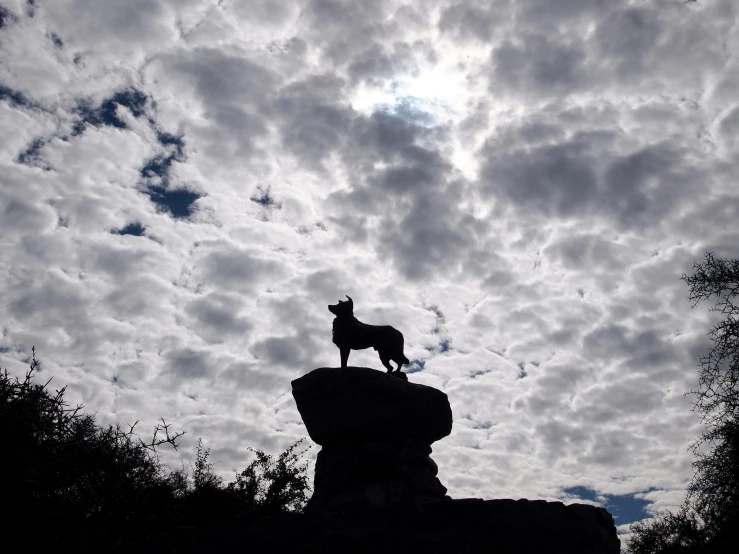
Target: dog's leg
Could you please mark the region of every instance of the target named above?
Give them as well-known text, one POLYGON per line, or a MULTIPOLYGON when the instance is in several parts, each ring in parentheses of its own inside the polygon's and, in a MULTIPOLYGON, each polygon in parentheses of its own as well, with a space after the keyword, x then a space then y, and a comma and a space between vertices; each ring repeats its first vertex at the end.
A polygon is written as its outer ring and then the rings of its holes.
POLYGON ((380 359, 382 364, 387 368, 387 373, 391 373, 394 369, 390 363, 390 362, 389 358, 380 356, 380 359))
POLYGON ((348 359, 350 352, 350 348, 340 348, 341 366, 341 368, 345 368, 347 367, 348 359))

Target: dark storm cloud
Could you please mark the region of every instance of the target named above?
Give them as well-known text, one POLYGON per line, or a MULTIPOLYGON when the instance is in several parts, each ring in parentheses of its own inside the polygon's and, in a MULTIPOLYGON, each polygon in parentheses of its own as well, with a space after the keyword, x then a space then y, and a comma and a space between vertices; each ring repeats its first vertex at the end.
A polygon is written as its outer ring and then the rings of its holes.
POLYGON ((413 72, 417 67, 414 62, 412 48, 404 43, 395 43, 391 51, 378 44, 374 44, 356 56, 348 67, 348 73, 354 82, 366 81, 372 84, 382 84, 384 80, 390 80, 399 75, 413 72))
POLYGON ((240 295, 217 293, 211 293, 197 298, 188 303, 185 308, 185 313, 191 318, 190 327, 193 331, 211 344, 222 343, 232 337, 246 337, 253 325, 244 317, 238 314, 243 309, 244 303, 240 295))
POLYGON ((325 55, 338 67, 352 62, 355 56, 373 46, 380 37, 390 35, 392 24, 385 21, 390 12, 391 4, 382 0, 357 1, 347 2, 335 0, 311 0, 307 5, 302 16, 312 24, 312 39, 323 48, 325 55))
POLYGON ((451 164, 437 152, 416 146, 407 146, 395 154, 403 162, 381 170, 368 179, 370 185, 376 194, 391 194, 395 196, 400 196, 433 190, 440 184, 451 171, 451 164))
POLYGON ((174 73, 173 77, 187 86, 193 87, 207 107, 217 109, 227 106, 253 106, 263 102, 265 97, 272 92, 277 82, 277 76, 267 68, 248 58, 229 54, 221 50, 206 48, 199 48, 188 52, 184 52, 178 55, 170 54, 163 56, 159 62, 174 73))
POLYGON ((487 149, 489 155, 481 173, 487 191, 491 194, 501 192, 516 204, 525 209, 531 209, 549 215, 565 216, 582 213, 592 203, 598 187, 594 161, 587 144, 575 138, 565 142, 526 149, 513 148, 507 152, 504 145, 489 143, 487 149))
POLYGON ((627 251, 626 247, 609 241, 595 234, 570 235, 551 244, 544 250, 544 254, 558 260, 571 269, 584 270, 602 269, 606 270, 617 271, 625 265, 627 251))
POLYGON ((372 220, 379 230, 375 247, 381 258, 391 260, 398 271, 412 280, 423 279, 440 272, 456 271, 485 228, 484 224, 462 211, 459 206, 465 195, 467 184, 455 176, 453 166, 440 149, 445 131, 428 124, 422 113, 402 111, 377 110, 368 116, 354 118, 349 137, 339 153, 349 167, 362 167, 363 179, 351 179, 351 189, 333 194, 333 199, 344 211, 348 210, 360 217, 334 220, 346 229, 348 236, 364 241, 372 220))
POLYGON ((0 100, 8 102, 12 106, 17 106, 29 108, 34 108, 33 102, 26 97, 23 93, 13 89, 0 83, 0 100))
POLYGON ((197 276, 202 280, 198 282, 201 286, 222 288, 224 291, 243 292, 251 291, 263 280, 284 275, 284 270, 276 259, 266 257, 255 252, 246 250, 228 243, 206 244, 199 247, 196 257, 196 266, 197 276))
POLYGON ((587 86, 589 76, 584 46, 577 42, 569 42, 566 37, 553 37, 545 35, 531 34, 517 37, 516 42, 506 41, 492 52, 491 59, 494 68, 490 84, 491 92, 509 91, 517 95, 539 95, 554 96, 571 92, 587 86))
POLYGON ((676 352, 663 332, 659 332, 653 329, 641 331, 633 331, 623 325, 615 324, 605 324, 586 334, 583 338, 583 346, 585 350, 592 359, 599 358, 627 368, 633 372, 645 372, 652 368, 659 368, 676 359, 676 352))
POLYGON ((2 29, 11 23, 16 21, 14 14, 8 10, 4 5, 0 5, 0 29, 2 29))
MULTIPOLYGON (((352 145, 355 150, 344 153, 348 162, 357 161, 362 161, 373 164, 380 160, 385 162, 402 161, 407 157, 411 161, 416 161, 423 153, 414 149, 420 142, 431 134, 431 129, 411 118, 404 117, 400 114, 381 109, 373 112, 370 116, 357 118, 352 129, 352 145)), ((432 156, 436 153, 428 153, 432 156)))
POLYGON ((233 383, 239 390, 250 391, 275 392, 285 388, 286 384, 283 376, 274 372, 271 368, 261 369, 254 364, 249 364, 241 362, 237 362, 229 365, 218 375, 218 379, 233 383))
POLYGON ((208 378, 214 376, 216 372, 216 368, 212 358, 209 352, 202 350, 197 350, 190 348, 183 348, 170 351, 165 355, 166 362, 167 378, 171 379, 173 383, 183 383, 191 379, 197 379, 208 378))
POLYGON ((549 450, 549 456, 556 458, 565 457, 579 453, 591 437, 591 431, 571 422, 558 419, 553 419, 542 423, 533 431, 543 440, 543 446, 549 450))
POLYGON ((166 2, 155 0, 132 0, 123 3, 109 2, 102 2, 98 0, 66 0, 43 3, 44 15, 55 23, 55 31, 66 37, 78 48, 106 52, 117 50, 129 54, 142 47, 155 45, 157 41, 169 38, 173 35, 174 28, 170 10, 166 2))
POLYGON ((281 127, 281 139, 286 148, 290 151, 308 167, 318 171, 323 170, 323 162, 343 145, 347 139, 355 113, 346 103, 343 95, 345 84, 339 77, 331 74, 312 75, 306 79, 291 84, 280 90, 272 105, 272 112, 281 127))
POLYGON ((49 38, 54 46, 54 47, 58 49, 62 49, 64 45, 63 40, 56 33, 52 32, 49 33, 49 38))
POLYGON ((597 57, 602 60, 601 64, 617 79, 629 81, 642 77, 647 70, 652 66, 651 54, 660 38, 662 30, 657 14, 654 10, 637 7, 614 11, 602 20, 593 36, 597 57))
POLYGON ((40 234, 54 227, 57 221, 57 215, 50 206, 34 202, 21 192, 10 179, 0 178, 0 183, 4 184, 0 189, 0 228, 4 237, 8 237, 29 232, 40 234))
POLYGON ((313 298, 322 303, 329 303, 334 304, 342 294, 353 294, 348 288, 352 280, 349 274, 343 271, 336 269, 329 269, 312 272, 305 277, 305 289, 313 298))
POLYGON ((287 367, 298 368, 306 359, 295 337, 288 336, 286 337, 272 337, 258 342, 253 345, 251 349, 254 354, 259 358, 263 359, 269 363, 287 367))
POLYGON ((267 133, 266 107, 279 82, 277 74, 258 62, 246 57, 211 48, 198 48, 193 50, 162 55, 154 60, 149 70, 153 75, 166 75, 174 95, 190 94, 203 116, 192 123, 193 129, 188 134, 188 138, 198 145, 201 153, 217 160, 245 159, 255 154, 259 147, 259 142, 267 133))
POLYGON ((608 383, 585 389, 575 411, 575 418, 582 423, 593 422, 601 425, 620 420, 626 417, 643 417, 644 414, 652 412, 660 407, 664 397, 662 385, 654 382, 647 375, 638 375, 616 380, 608 383))
POLYGON ((563 24, 574 24, 601 19, 611 11, 618 9, 624 4, 624 0, 558 0, 554 2, 547 0, 524 0, 517 3, 519 8, 518 21, 522 26, 544 28, 550 27, 555 28, 563 24))
POLYGON ((173 294, 172 285, 159 277, 147 274, 129 274, 126 280, 114 286, 110 292, 103 297, 101 304, 106 307, 106 311, 110 316, 123 321, 137 318, 141 321, 153 318, 161 321, 169 309, 169 304, 172 300, 173 294))
POLYGON ((440 30, 458 40, 476 39, 483 42, 491 41, 496 24, 500 21, 501 13, 504 13, 505 7, 503 2, 498 2, 494 6, 470 2, 459 2, 446 7, 441 14, 438 24, 440 30))
POLYGON ((152 244, 147 241, 138 241, 134 243, 119 241, 88 242, 86 259, 84 263, 86 269, 93 269, 112 278, 122 282, 130 278, 135 278, 142 273, 152 262, 154 251, 150 250, 152 244))
POLYGON ((478 234, 482 235, 485 228, 483 223, 459 211, 454 199, 458 198, 463 188, 461 184, 453 184, 439 194, 419 194, 415 196, 409 210, 396 222, 392 216, 384 218, 379 237, 378 254, 382 257, 389 256, 398 271, 410 280, 422 280, 440 274, 456 272, 461 264, 466 258, 468 252, 476 243, 478 234))
POLYGON ((616 158, 606 170, 604 180, 605 189, 601 203, 616 213, 621 221, 626 225, 647 226, 659 221, 676 207, 680 201, 684 202, 687 192, 691 190, 695 191, 703 188, 703 180, 700 171, 685 162, 692 154, 667 143, 645 146, 632 153, 616 158))
POLYGON ((701 189, 706 185, 700 167, 695 162, 702 154, 668 142, 640 145, 635 137, 626 138, 615 125, 579 131, 580 114, 563 112, 555 117, 545 113, 540 124, 529 122, 522 128, 504 129, 488 140, 483 150, 486 159, 480 172, 486 193, 496 197, 502 194, 520 208, 563 218, 580 216, 593 211, 610 218, 623 227, 648 227, 659 224, 669 214, 684 203, 687 191, 701 189), (558 136, 568 136, 554 143, 558 136))
POLYGON ((322 349, 327 333, 328 325, 321 327, 309 324, 307 320, 300 320, 299 315, 295 310, 288 306, 288 315, 292 318, 291 325, 285 325, 282 332, 291 327, 298 329, 294 334, 273 336, 257 341, 250 347, 251 353, 268 367, 276 365, 294 371, 305 369, 306 363, 313 363, 322 349))

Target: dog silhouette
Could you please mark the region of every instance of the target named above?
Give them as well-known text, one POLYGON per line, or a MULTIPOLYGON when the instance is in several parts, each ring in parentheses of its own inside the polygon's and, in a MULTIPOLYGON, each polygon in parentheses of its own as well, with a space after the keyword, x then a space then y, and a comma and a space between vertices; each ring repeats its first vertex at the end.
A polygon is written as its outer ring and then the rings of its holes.
POLYGON ((400 371, 401 366, 410 362, 403 352, 404 338, 401 332, 391 326, 376 326, 362 323, 353 314, 353 300, 347 295, 348 301, 339 300, 337 304, 328 306, 329 311, 336 316, 333 322, 333 342, 340 349, 341 367, 346 369, 350 351, 365 349, 372 347, 377 351, 383 365, 387 368, 387 372, 400 371), (393 369, 390 360, 398 364, 397 369, 393 369))

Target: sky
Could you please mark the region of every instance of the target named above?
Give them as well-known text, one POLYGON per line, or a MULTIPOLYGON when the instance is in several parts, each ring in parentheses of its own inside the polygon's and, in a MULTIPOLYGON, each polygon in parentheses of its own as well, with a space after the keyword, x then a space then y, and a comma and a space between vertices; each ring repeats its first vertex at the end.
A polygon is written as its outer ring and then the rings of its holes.
MULTIPOLYGON (((43 367, 38 375, 105 423, 138 423, 143 434, 161 417, 185 434, 180 452, 166 451, 163 459, 173 468, 192 459, 200 436, 219 474, 229 481, 251 459, 250 447, 277 453, 307 434, 290 393, 290 381, 316 368, 340 365, 327 305, 351 295, 357 317, 368 324, 392 324, 404 334, 410 380, 446 392, 455 415, 452 435, 433 445, 440 478, 453 498, 536 498, 605 505, 624 534, 629 522, 680 504, 692 472, 689 446, 702 429, 685 393, 697 385, 697 358, 710 347, 708 305, 691 308, 682 276, 710 250, 720 257, 739 257, 739 57, 739 7, 734 0, 460 0, 247 0, 0 0, 0 366, 17 375, 25 372, 34 344, 43 367)), ((382 368, 373 350, 351 353, 350 365, 382 368)))

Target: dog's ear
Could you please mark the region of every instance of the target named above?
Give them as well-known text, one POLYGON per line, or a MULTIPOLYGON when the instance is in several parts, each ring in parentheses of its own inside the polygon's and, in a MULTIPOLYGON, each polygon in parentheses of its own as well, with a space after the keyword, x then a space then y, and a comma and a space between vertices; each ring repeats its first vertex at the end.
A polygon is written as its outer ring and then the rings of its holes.
POLYGON ((349 304, 353 307, 353 300, 347 295, 346 295, 348 299, 349 304))

